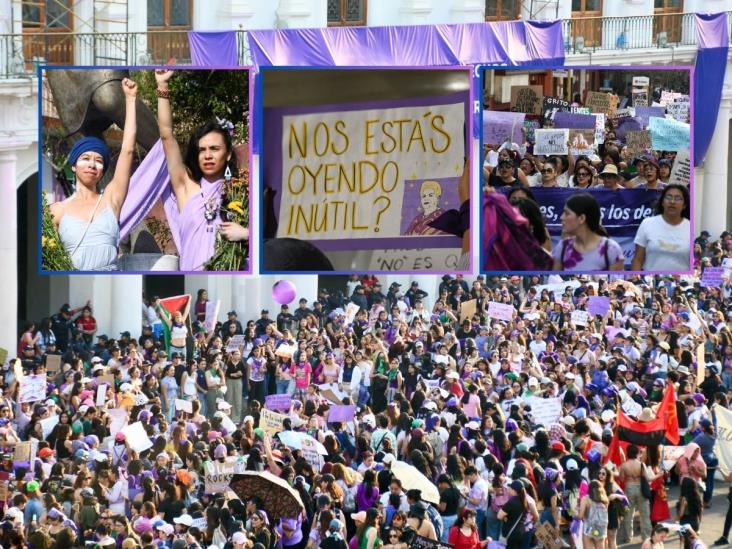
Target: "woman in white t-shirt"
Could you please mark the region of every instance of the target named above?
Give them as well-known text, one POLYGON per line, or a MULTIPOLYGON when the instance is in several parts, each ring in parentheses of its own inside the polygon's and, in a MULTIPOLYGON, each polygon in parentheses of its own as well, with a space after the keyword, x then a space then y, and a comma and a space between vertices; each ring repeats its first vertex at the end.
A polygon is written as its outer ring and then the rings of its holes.
POLYGON ((631 267, 632 271, 688 271, 690 267, 690 247, 691 243, 689 191, 684 185, 672 184, 665 187, 660 194, 656 209, 656 215, 647 218, 642 221, 635 238, 635 252, 631 267))

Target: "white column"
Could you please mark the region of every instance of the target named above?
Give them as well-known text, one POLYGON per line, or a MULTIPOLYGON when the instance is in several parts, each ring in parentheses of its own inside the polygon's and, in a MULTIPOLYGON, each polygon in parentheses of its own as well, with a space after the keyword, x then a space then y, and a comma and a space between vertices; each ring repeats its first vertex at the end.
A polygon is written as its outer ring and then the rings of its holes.
POLYGON ((18 288, 17 269, 18 256, 17 251, 17 206, 16 183, 16 154, 13 147, 0 148, 0 232, 3 236, 0 240, 0 285, 5 295, 3 306, 5 321, 0 324, 0 347, 8 350, 12 359, 17 346, 18 336, 17 318, 18 304, 17 290, 18 288))
POLYGON ((118 337, 121 331, 130 331, 134 335, 140 333, 142 320, 142 299, 143 287, 141 275, 113 276, 111 287, 111 309, 112 313, 109 337, 118 337))
POLYGON ((708 230, 715 239, 726 227, 727 207, 729 132, 730 110, 732 99, 723 97, 718 113, 716 127, 704 159, 704 190, 702 196, 702 210, 701 223, 696 223, 700 230, 708 230))

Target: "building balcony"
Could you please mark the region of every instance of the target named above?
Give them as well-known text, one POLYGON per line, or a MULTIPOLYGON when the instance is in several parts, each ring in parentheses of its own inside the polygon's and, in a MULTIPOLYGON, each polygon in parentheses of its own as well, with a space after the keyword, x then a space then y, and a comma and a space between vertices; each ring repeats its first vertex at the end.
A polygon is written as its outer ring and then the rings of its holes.
MULTIPOLYGON (((191 65, 191 53, 186 29, 179 31, 162 31, 114 33, 71 33, 59 32, 8 34, 0 34, 0 78, 4 79, 28 77, 36 75, 38 66, 46 65, 53 66, 61 65, 76 66, 142 66, 163 65, 171 63, 182 65, 191 65)), ((239 65, 250 64, 249 50, 246 31, 236 31, 239 65)))

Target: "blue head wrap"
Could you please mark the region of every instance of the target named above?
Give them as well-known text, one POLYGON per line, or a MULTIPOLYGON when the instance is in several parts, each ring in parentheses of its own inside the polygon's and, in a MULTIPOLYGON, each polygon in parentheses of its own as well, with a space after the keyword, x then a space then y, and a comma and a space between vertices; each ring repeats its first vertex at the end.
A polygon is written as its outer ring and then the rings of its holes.
POLYGON ((70 152, 68 162, 70 166, 74 166, 81 155, 87 152, 94 152, 99 154, 102 156, 104 165, 103 168, 103 174, 108 169, 110 162, 110 153, 109 148, 104 141, 96 137, 87 136, 77 141, 72 148, 70 152))

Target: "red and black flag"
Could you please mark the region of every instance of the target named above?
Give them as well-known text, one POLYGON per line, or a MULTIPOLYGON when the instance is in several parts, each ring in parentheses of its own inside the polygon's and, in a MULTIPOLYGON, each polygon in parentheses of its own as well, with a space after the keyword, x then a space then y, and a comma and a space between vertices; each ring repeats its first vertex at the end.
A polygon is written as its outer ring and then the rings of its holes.
POLYGON ((665 437, 666 427, 666 419, 665 414, 661 414, 651 421, 642 422, 633 420, 626 416, 622 409, 618 409, 617 429, 616 433, 619 441, 624 441, 639 446, 646 446, 659 445, 663 443, 665 437))
POLYGON ((663 399, 658 409, 657 415, 664 420, 665 438, 674 445, 678 445, 680 438, 678 416, 676 408, 676 394, 673 383, 669 382, 666 389, 663 399))

